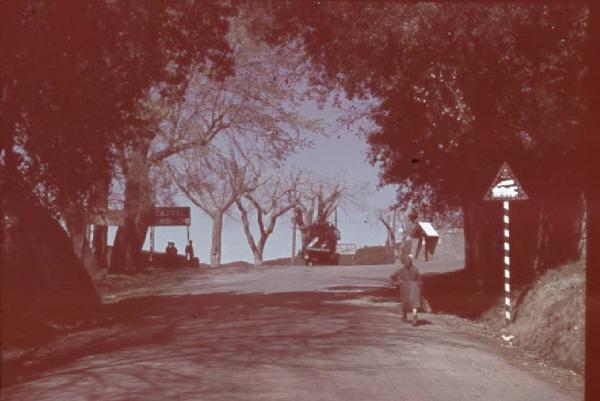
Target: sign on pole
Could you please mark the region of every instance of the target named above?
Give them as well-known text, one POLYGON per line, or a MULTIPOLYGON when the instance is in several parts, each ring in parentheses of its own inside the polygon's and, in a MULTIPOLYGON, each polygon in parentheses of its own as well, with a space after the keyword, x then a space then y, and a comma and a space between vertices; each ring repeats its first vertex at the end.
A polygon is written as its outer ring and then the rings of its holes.
POLYGON ((187 239, 189 242, 189 228, 191 221, 191 211, 190 207, 154 207, 150 227, 150 264, 152 265, 153 260, 155 233, 155 226, 187 226, 187 239))
POLYGON ((503 245, 504 253, 504 280, 505 302, 505 322, 507 326, 512 320, 511 294, 510 281, 510 234, 509 201, 513 200, 527 200, 528 197, 520 184, 510 169, 507 163, 503 163, 490 188, 486 194, 483 200, 494 201, 503 201, 503 233, 504 241, 503 245))
POLYGON ((191 220, 190 207, 154 207, 154 213, 152 221, 151 226, 190 226, 191 220))
POLYGON ((487 200, 496 200, 508 201, 515 200, 527 200, 528 198, 522 187, 509 167, 507 163, 503 163, 484 199, 487 200))

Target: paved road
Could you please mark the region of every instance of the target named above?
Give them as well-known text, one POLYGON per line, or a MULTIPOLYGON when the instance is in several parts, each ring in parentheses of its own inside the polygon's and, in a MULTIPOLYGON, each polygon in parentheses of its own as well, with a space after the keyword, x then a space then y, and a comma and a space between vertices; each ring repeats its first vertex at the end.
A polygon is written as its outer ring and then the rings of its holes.
MULTIPOLYGON (((208 269, 163 290, 161 294, 124 301, 114 307, 115 318, 112 325, 72 335, 56 347, 64 347, 63 357, 34 376, 29 376, 3 390, 1 400, 205 400, 311 400, 412 400, 464 401, 469 400, 580 400, 581 394, 568 393, 517 367, 502 356, 494 345, 468 331, 446 324, 443 317, 422 314, 418 328, 401 322, 398 304, 382 286, 394 269, 390 266, 350 267, 283 267, 208 269)), ((422 265, 423 270, 447 270, 451 266, 422 265)))

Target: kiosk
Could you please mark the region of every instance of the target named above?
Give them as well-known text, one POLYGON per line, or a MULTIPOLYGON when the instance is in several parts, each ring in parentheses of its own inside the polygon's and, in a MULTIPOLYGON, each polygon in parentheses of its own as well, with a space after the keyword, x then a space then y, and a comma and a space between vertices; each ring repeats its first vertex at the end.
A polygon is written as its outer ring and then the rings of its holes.
POLYGON ((416 261, 422 246, 424 249, 424 260, 426 261, 433 256, 436 247, 439 239, 439 235, 430 222, 417 222, 415 226, 411 232, 411 237, 417 239, 417 247, 414 258, 416 261))

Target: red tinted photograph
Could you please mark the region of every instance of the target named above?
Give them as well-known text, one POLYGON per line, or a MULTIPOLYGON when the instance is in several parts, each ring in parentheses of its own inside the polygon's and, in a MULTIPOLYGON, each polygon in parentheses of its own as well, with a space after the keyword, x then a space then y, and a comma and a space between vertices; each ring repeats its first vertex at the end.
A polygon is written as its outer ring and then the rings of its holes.
POLYGON ((459 2, 283 0, 11 0, 0 2, 1 367, 0 398, 7 401, 189 401, 401 401, 599 401, 600 241, 600 6, 592 2, 459 2))

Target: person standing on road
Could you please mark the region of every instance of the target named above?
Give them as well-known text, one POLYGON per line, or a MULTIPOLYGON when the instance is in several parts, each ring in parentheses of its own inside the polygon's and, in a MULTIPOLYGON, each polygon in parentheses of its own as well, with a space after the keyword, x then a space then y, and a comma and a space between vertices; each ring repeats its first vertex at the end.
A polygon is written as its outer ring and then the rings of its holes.
POLYGON ((174 242, 168 242, 168 244, 165 251, 167 263, 167 267, 170 268, 175 268, 177 263, 177 249, 174 244, 174 242))
POLYGON ((407 315, 409 310, 412 309, 412 325, 417 326, 417 312, 421 307, 421 287, 422 283, 419 271, 413 263, 413 255, 406 255, 402 260, 403 268, 399 270, 397 277, 400 282, 400 291, 403 311, 402 320, 407 321, 407 315))
POLYGON ((193 265, 194 253, 192 242, 192 240, 189 240, 188 245, 186 245, 185 250, 185 254, 188 265, 188 266, 192 266, 193 265))

